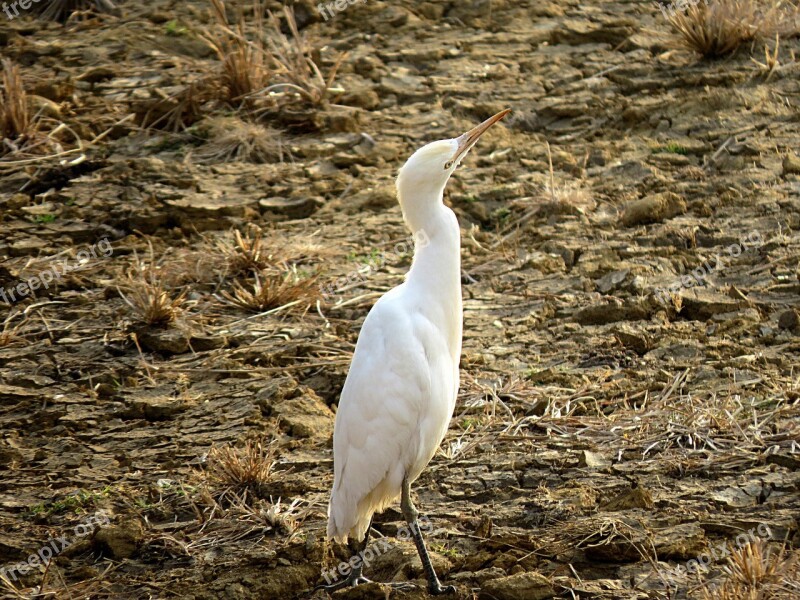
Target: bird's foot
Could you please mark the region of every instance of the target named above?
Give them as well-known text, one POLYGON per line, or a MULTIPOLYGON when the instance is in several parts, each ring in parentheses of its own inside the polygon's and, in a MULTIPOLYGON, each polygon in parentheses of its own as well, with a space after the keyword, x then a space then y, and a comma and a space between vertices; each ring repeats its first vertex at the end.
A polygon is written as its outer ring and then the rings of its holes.
POLYGON ((322 590, 329 594, 331 594, 341 589, 349 587, 354 587, 362 584, 371 583, 373 582, 369 579, 360 575, 354 577, 351 572, 351 576, 339 582, 328 585, 320 585, 315 588, 312 593, 322 590))
POLYGON ((428 588, 428 593, 435 596, 449 594, 454 594, 458 591, 454 585, 443 586, 438 581, 434 583, 429 583, 428 588))

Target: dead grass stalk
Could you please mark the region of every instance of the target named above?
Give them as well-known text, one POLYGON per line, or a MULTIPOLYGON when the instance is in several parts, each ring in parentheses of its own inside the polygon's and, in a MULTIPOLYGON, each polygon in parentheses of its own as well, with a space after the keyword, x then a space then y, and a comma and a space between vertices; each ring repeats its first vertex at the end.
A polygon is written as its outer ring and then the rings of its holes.
POLYGON ((708 58, 720 57, 733 53, 741 46, 761 38, 771 38, 778 34, 790 35, 797 32, 798 7, 779 0, 712 0, 708 2, 697 2, 683 11, 676 11, 668 17, 670 25, 678 35, 678 45, 694 51, 708 58))

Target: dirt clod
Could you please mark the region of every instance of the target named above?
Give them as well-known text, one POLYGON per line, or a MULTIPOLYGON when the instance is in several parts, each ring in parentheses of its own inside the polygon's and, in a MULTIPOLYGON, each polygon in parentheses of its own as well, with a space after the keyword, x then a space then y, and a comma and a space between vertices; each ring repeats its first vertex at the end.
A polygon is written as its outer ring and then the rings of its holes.
POLYGON ((502 600, 547 600, 556 596, 553 585, 547 578, 537 572, 525 572, 496 579, 486 581, 483 586, 480 598, 502 600))

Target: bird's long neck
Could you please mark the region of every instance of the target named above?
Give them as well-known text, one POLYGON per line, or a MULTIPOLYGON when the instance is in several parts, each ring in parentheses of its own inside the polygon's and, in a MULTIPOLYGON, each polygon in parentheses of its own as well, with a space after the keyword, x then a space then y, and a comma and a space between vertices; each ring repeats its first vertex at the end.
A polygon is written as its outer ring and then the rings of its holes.
POLYGON ((429 290, 431 294, 451 300, 453 295, 457 294, 460 300, 460 233, 457 220, 452 211, 440 203, 436 210, 429 215, 427 222, 416 227, 409 223, 415 240, 415 250, 412 264, 407 280, 422 289, 419 291, 429 290))
POLYGON ((462 306, 461 287, 460 232, 457 219, 452 211, 440 201, 433 204, 433 209, 428 212, 424 223, 419 223, 407 218, 407 223, 414 233, 415 249, 412 265, 407 277, 406 284, 419 300, 421 310, 430 314, 432 321, 444 324, 449 346, 457 365, 461 348, 463 313, 462 306))

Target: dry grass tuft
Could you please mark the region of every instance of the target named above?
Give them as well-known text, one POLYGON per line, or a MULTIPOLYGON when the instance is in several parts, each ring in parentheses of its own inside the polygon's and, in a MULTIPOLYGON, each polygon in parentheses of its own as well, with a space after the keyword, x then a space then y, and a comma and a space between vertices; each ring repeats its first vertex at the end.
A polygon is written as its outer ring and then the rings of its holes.
POLYGON ((12 312, 2 321, 0 329, 0 347, 11 346, 9 345, 20 343, 22 340, 18 333, 21 328, 27 323, 28 317, 22 312, 12 312), (19 315, 23 316, 23 320, 15 325, 12 325, 12 321, 19 315))
POLYGON ((782 597, 795 597, 800 591, 800 581, 797 570, 797 554, 787 556, 786 546, 777 551, 764 540, 757 540, 734 550, 727 560, 728 564, 723 568, 724 580, 720 585, 706 584, 702 589, 702 600, 765 600, 782 597), (791 594, 787 596, 775 595, 778 591, 791 594))
POLYGON ((206 35, 205 40, 214 51, 221 63, 220 74, 224 99, 231 104, 239 104, 253 94, 267 87, 272 76, 269 55, 266 47, 263 17, 264 10, 261 2, 257 0, 253 3, 254 21, 254 30, 253 40, 248 39, 246 32, 246 21, 243 11, 239 9, 236 23, 232 26, 229 22, 224 0, 211 0, 212 14, 216 22, 216 27, 206 35))
POLYGON ((307 306, 317 299, 319 291, 317 285, 318 273, 302 277, 294 267, 284 271, 273 270, 254 273, 254 281, 251 288, 243 285, 237 281, 233 283, 232 293, 222 292, 222 296, 229 302, 234 305, 247 310, 258 312, 301 304, 307 306))
POLYGON ((247 441, 244 448, 238 449, 231 446, 215 447, 209 451, 207 465, 207 473, 209 480, 219 483, 226 488, 238 491, 248 491, 261 495, 272 477, 272 471, 277 461, 277 449, 274 441, 267 443, 247 441))
POLYGON ((81 13, 92 12, 99 13, 118 14, 119 10, 111 0, 47 0, 35 9, 40 18, 50 20, 62 22, 67 22, 74 13, 81 13))
MULTIPOLYGON (((19 68, 9 60, 3 60, 0 91, 0 155, 3 159, 3 166, 11 166, 17 158, 43 160, 50 158, 60 158, 76 150, 65 150, 64 138, 72 136, 79 146, 83 145, 80 138, 66 123, 42 115, 42 109, 38 112, 32 108, 31 98, 25 89, 19 68)), ((104 134, 95 139, 101 139, 104 134)))
POLYGON ((182 306, 185 301, 186 291, 175 294, 166 283, 163 274, 153 261, 148 264, 140 260, 137 255, 134 265, 125 275, 121 286, 117 287, 119 293, 125 302, 132 310, 137 321, 147 326, 164 328, 175 321, 183 312, 182 306))
POLYGON ((291 36, 283 34, 280 20, 270 12, 268 28, 262 17, 264 10, 263 5, 258 1, 253 4, 254 20, 251 39, 247 38, 247 22, 240 9, 235 26, 228 22, 224 0, 211 0, 212 12, 217 25, 213 32, 206 35, 205 39, 221 62, 220 78, 226 93, 224 99, 230 104, 252 103, 256 95, 270 104, 293 102, 296 95, 315 106, 325 103, 331 91, 337 91, 332 84, 345 55, 341 53, 326 79, 314 58, 319 52, 298 29, 293 10, 285 5, 283 13, 291 36))
POLYGON ((263 238, 263 230, 255 224, 248 224, 243 233, 237 229, 232 230, 231 238, 220 240, 216 243, 217 247, 222 254, 231 274, 236 275, 249 271, 258 272, 277 265, 279 261, 275 257, 274 252, 276 248, 266 243, 263 238))
POLYGON ((760 38, 770 38, 778 34, 791 34, 797 31, 798 7, 775 0, 711 0, 707 3, 703 0, 696 3, 683 11, 676 11, 668 17, 669 22, 674 30, 679 34, 679 44, 708 58, 720 57, 733 53, 742 45, 760 38))
POLYGON ((584 214, 584 207, 593 206, 589 192, 579 184, 575 182, 568 182, 561 185, 556 184, 553 165, 551 148, 547 141, 546 146, 548 154, 549 168, 549 180, 544 189, 544 194, 551 204, 551 210, 570 213, 576 211, 580 214, 584 214))
POLYGON ((793 561, 785 557, 785 548, 776 555, 764 540, 756 540, 734 551, 729 560, 729 565, 724 569, 731 578, 749 586, 753 587, 770 582, 778 582, 793 561))
POLYGON ((175 132, 181 131, 193 125, 203 119, 220 94, 219 89, 209 77, 191 82, 174 95, 161 97, 155 100, 150 100, 134 107, 142 127, 149 127, 162 129, 175 132))
POLYGON ((763 63, 752 57, 751 60, 758 68, 760 73, 765 77, 765 81, 769 81, 772 77, 780 68, 779 52, 780 48, 779 46, 780 38, 779 34, 776 34, 774 50, 771 54, 769 47, 765 42, 764 52, 765 56, 763 63))
POLYGON ((499 238, 493 242, 491 247, 495 249, 515 240, 528 222, 535 217, 558 215, 584 216, 596 207, 596 203, 587 189, 580 183, 576 181, 567 182, 560 185, 556 183, 550 143, 545 143, 549 164, 549 178, 536 198, 521 199, 518 205, 525 209, 521 216, 511 219, 503 225, 499 232, 499 238), (536 200, 530 205, 526 200, 536 200))
POLYGON ((258 164, 265 163, 283 162, 284 155, 282 133, 278 130, 258 124, 246 122, 236 117, 217 117, 209 120, 206 125, 207 135, 209 141, 196 155, 199 161, 205 163, 215 163, 235 161, 249 162, 258 164))
POLYGON ((27 96, 22 81, 18 67, 9 60, 2 60, 2 88, 0 88, 0 135, 2 139, 3 147, 0 151, 0 156, 9 150, 15 151, 25 146, 28 141, 34 137, 36 130, 35 122, 29 111, 27 96))
MULTIPOLYGON (((299 113, 310 119, 317 107, 326 103, 331 94, 343 91, 332 84, 345 55, 341 53, 326 78, 319 67, 319 49, 299 32, 292 9, 284 6, 284 16, 291 35, 283 34, 280 20, 270 13, 268 24, 263 18, 264 6, 260 0, 253 4, 253 22, 249 23, 240 7, 234 23, 229 20, 225 0, 210 0, 213 25, 202 37, 220 61, 215 72, 199 77, 172 95, 165 95, 140 103, 136 108, 142 127, 154 127, 179 131, 199 121, 204 114, 221 107, 233 108, 255 118, 280 118, 284 110, 293 105, 301 106, 299 113)), ((273 149, 273 144, 256 140, 263 133, 246 124, 241 124, 233 137, 253 141, 249 144, 236 139, 232 149, 225 144, 220 151, 223 157, 228 153, 237 153, 241 147, 247 160, 266 163, 273 156, 281 157, 281 148, 273 149)), ((267 129, 269 141, 276 137, 267 129)))
POLYGON ((259 526, 264 531, 272 531, 276 533, 292 537, 302 523, 313 511, 301 508, 302 500, 296 498, 288 505, 282 506, 280 497, 276 502, 261 500, 256 500, 252 505, 242 502, 233 506, 231 510, 241 522, 259 526))
POLYGON ((269 40, 270 58, 276 66, 276 75, 288 81, 270 86, 265 91, 272 92, 279 89, 289 89, 295 91, 305 100, 314 106, 322 104, 327 100, 330 94, 343 91, 334 87, 334 79, 347 53, 341 53, 325 79, 314 57, 319 51, 299 32, 293 10, 285 6, 284 15, 292 37, 288 37, 282 33, 279 19, 270 13, 270 22, 273 32, 269 40))

